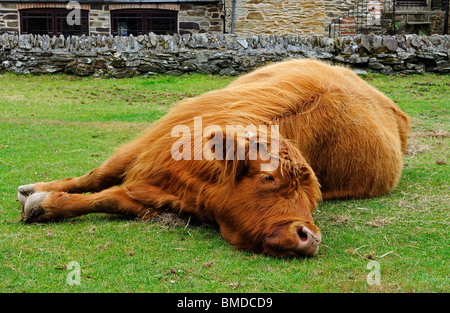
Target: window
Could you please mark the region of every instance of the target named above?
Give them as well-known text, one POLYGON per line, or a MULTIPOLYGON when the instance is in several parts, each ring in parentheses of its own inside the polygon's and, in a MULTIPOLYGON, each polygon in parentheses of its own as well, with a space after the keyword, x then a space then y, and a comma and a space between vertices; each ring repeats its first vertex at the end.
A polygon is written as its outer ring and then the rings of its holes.
POLYGON ((168 10, 115 10, 111 12, 112 32, 113 35, 127 36, 131 34, 136 35, 141 35, 152 32, 159 35, 171 34, 170 35, 177 33, 177 12, 168 10))
POLYGON ((21 34, 44 34, 60 36, 61 34, 66 35, 89 35, 88 10, 81 10, 80 17, 80 25, 69 25, 67 22, 67 17, 71 10, 61 9, 28 9, 20 11, 21 29, 21 34))

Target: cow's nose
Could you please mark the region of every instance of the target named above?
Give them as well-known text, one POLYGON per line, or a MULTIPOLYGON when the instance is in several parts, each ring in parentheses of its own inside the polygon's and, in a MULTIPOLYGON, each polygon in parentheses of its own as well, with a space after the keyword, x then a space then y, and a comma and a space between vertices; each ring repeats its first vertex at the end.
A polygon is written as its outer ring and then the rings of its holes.
POLYGON ((319 245, 321 241, 320 235, 314 234, 310 229, 303 225, 296 227, 297 242, 298 246, 293 249, 298 253, 307 256, 312 256, 316 255, 318 251, 319 245))
POLYGON ((301 222, 294 222, 289 224, 277 227, 275 231, 264 239, 263 246, 263 253, 278 256, 313 256, 317 254, 321 238, 320 231, 317 229, 315 233, 301 222))

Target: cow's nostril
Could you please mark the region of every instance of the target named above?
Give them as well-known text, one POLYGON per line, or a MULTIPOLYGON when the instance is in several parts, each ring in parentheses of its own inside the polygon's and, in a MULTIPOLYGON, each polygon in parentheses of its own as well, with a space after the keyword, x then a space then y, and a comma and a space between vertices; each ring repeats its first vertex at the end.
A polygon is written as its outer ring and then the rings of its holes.
POLYGON ((304 232, 303 233, 303 228, 301 227, 298 231, 298 235, 301 241, 304 242, 308 241, 308 234, 304 232))

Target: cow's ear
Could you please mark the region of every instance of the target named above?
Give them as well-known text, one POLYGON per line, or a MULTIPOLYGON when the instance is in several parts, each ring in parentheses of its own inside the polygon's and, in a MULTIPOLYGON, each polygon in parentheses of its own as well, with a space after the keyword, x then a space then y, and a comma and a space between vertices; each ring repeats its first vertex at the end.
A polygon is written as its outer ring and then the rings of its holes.
POLYGON ((228 134, 228 132, 224 138, 224 157, 223 161, 224 169, 224 174, 228 176, 231 181, 235 182, 239 181, 242 176, 246 173, 248 167, 249 159, 250 138, 246 135, 242 136, 242 133, 235 133, 228 134))
POLYGON ((216 130, 204 133, 204 142, 203 155, 206 160, 210 160, 216 163, 220 171, 219 180, 224 183, 236 183, 245 172, 248 165, 249 157, 249 151, 250 143, 255 137, 256 133, 252 132, 234 131, 228 131, 221 129, 214 129, 216 130))

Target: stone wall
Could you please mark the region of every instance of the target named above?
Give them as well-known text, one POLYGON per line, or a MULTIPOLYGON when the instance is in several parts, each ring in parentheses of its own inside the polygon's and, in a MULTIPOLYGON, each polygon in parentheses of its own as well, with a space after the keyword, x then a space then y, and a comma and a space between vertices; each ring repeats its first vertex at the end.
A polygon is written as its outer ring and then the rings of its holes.
POLYGON ((16 4, 6 3, 1 3, 0 1, 0 30, 2 30, 2 32, 14 33, 18 33, 19 29, 19 15, 17 10, 17 6, 16 4))
POLYGON ((326 13, 325 18, 325 27, 329 25, 333 20, 334 19, 338 17, 344 13, 355 4, 360 0, 326 0, 324 1, 325 13, 326 13))
POLYGON ((104 5, 100 4, 94 5, 96 4, 90 6, 89 17, 89 34, 94 35, 110 35, 110 16, 109 5, 104 5))
POLYGON ((115 77, 130 77, 136 75, 150 75, 156 73, 179 75, 183 73, 196 72, 208 74, 235 75, 247 72, 266 64, 288 58, 315 58, 335 63, 346 64, 352 67, 385 74, 401 73, 406 74, 429 72, 450 74, 450 36, 436 35, 420 37, 416 35, 402 35, 390 36, 364 35, 334 39, 323 37, 279 36, 272 35, 266 36, 237 37, 230 35, 215 35, 205 34, 165 36, 149 35, 134 37, 91 36, 87 37, 55 37, 26 35, 18 36, 5 34, 0 37, 0 71, 8 71, 23 74, 43 74, 60 72, 79 75, 89 75, 115 77))
MULTIPOLYGON (((263 34, 296 35, 303 35, 307 36, 316 35, 322 35, 324 31, 325 12, 324 1, 320 0, 317 1, 305 0, 243 0, 236 2, 234 29, 234 33, 240 36, 247 36, 263 34)), ((226 24, 227 31, 231 33, 232 9, 232 0, 226 0, 227 9, 226 24)))
POLYGON ((186 34, 205 33, 223 33, 223 19, 219 10, 217 3, 209 4, 204 4, 200 6, 197 4, 183 3, 185 4, 180 4, 180 10, 178 15, 179 25, 179 34, 182 35, 186 34))
MULTIPOLYGON (((431 23, 430 28, 432 33, 442 34, 444 29, 445 21, 445 13, 436 13, 431 16, 431 23)), ((447 33, 450 34, 450 23, 448 24, 447 33)))
MULTIPOLYGON (((306 0, 241 0, 236 2, 235 29, 235 35, 244 36, 266 34, 291 35, 304 35, 308 36, 317 35, 324 35, 325 27, 329 25, 333 19, 342 14, 359 0, 320 0, 316 1, 306 0)), ((226 28, 227 32, 231 32, 232 8, 232 0, 225 0, 227 10, 226 21, 226 28)))

